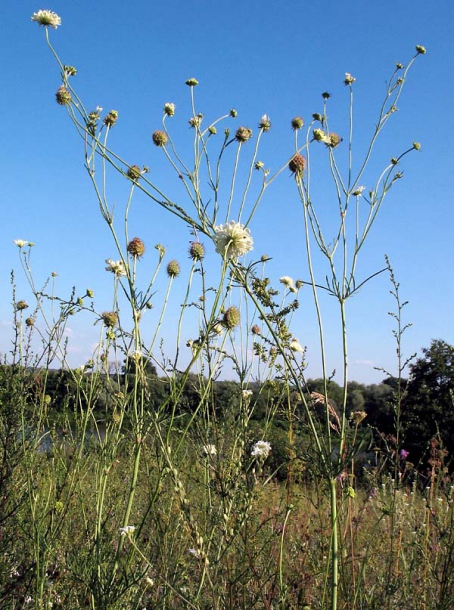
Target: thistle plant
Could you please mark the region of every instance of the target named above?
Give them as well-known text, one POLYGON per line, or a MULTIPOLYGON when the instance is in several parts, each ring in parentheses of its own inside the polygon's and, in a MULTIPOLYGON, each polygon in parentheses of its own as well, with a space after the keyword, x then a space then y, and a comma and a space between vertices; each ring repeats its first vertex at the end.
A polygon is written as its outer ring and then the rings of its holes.
MULTIPOLYGON (((122 128, 118 111, 87 110, 73 85, 76 69, 63 63, 51 43, 50 32, 62 23, 53 11, 38 11, 31 19, 44 27, 46 40, 60 68, 61 84, 55 95, 83 142, 85 167, 112 244, 103 264, 112 281, 112 301, 97 309, 91 290, 67 299, 57 298, 52 290, 36 288, 29 257, 30 244, 17 239, 23 267, 36 303, 36 313, 29 317, 25 300, 16 301, 16 313, 28 328, 40 328, 49 348, 47 366, 55 357, 66 363, 63 331, 70 315, 84 313, 95 318, 101 335, 91 361, 80 370, 69 372, 75 387, 76 459, 62 470, 63 487, 48 487, 46 499, 38 501, 29 476, 29 504, 33 519, 37 560, 35 596, 38 604, 45 599, 44 575, 50 548, 64 524, 60 518, 78 495, 82 499, 80 513, 87 532, 86 553, 77 568, 74 556, 68 560, 85 586, 91 607, 143 607, 144 600, 165 607, 277 607, 286 608, 290 602, 284 560, 292 545, 286 532, 294 525, 290 486, 275 515, 264 518, 260 506, 264 488, 279 471, 266 469, 274 450, 268 436, 277 417, 286 419, 286 447, 290 474, 300 462, 323 482, 329 501, 329 518, 320 607, 338 608, 343 551, 355 564, 354 549, 344 547, 355 497, 353 459, 363 446, 359 415, 349 427, 348 396, 348 302, 383 269, 358 280, 358 261, 388 192, 403 177, 399 167, 407 154, 420 148, 416 141, 401 153, 396 151, 373 182, 367 171, 378 137, 394 114, 410 68, 425 49, 420 46, 405 68, 398 63, 389 81, 367 149, 360 163, 353 162, 354 132, 354 94, 360 80, 348 73, 343 80, 349 103, 345 137, 330 129, 330 94, 322 93, 323 108, 306 123, 300 115, 290 120, 288 155, 272 173, 259 156, 261 140, 273 130, 269 115, 236 126, 237 111, 231 109, 212 121, 197 107, 197 78, 188 78, 190 152, 177 150, 170 125, 182 110, 165 101, 160 126, 150 127, 151 141, 168 164, 184 194, 177 203, 138 160, 124 160, 111 146, 112 131, 122 128), (252 233, 266 190, 290 172, 300 209, 305 251, 298 280, 285 275, 273 281, 268 274, 268 255, 254 260, 257 244, 252 233), (188 244, 189 270, 146 236, 130 235, 135 195, 145 196, 179 220, 188 244), (317 318, 324 392, 312 392, 306 380, 306 348, 292 329, 299 321, 300 290, 310 291, 317 318), (323 294, 331 296, 338 306, 341 342, 343 396, 340 405, 332 402, 323 323, 323 294), (334 241, 329 242, 312 182, 325 172, 332 184, 332 211, 336 221, 334 241), (95 483, 93 519, 87 517, 88 500, 80 476, 86 466, 85 442, 94 429, 100 458, 90 467, 95 483), (170 357, 162 338, 169 303, 178 282, 186 283, 176 325, 176 345, 170 357), (215 383, 226 365, 237 375, 238 389, 227 406, 218 404, 215 383), (115 173, 129 186, 120 219, 108 194, 107 183, 115 173), (124 458, 128 468, 123 492, 110 511, 116 464, 124 458), (269 523, 282 519, 277 558, 269 523), (250 425, 262 399, 266 404, 260 431, 250 425), (154 272, 143 282, 140 265, 154 255, 154 272), (162 532, 161 547, 147 535, 151 527, 162 532), (307 444, 296 446, 296 429, 306 432, 307 444), (217 271, 208 271, 207 256, 217 257, 217 271), (150 338, 143 330, 143 320, 151 320, 153 328, 150 338), (317 274, 317 256, 326 267, 321 281, 317 274), (103 393, 106 397, 101 427, 98 415, 103 393), (157 286, 165 275, 166 289, 157 295, 157 286), (183 400, 189 386, 192 400, 183 400), (147 494, 139 491, 146 480, 147 494)), ((61 463, 67 464, 63 447, 54 438, 61 463)), ((359 572, 352 568, 354 586, 359 572)))

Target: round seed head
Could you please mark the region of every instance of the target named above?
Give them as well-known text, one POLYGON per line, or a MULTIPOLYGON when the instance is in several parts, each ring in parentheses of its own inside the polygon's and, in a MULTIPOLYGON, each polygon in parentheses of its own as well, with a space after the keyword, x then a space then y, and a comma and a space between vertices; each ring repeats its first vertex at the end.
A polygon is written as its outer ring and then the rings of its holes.
POLYGON ((306 167, 306 159, 300 154, 298 153, 293 156, 288 165, 291 172, 300 178, 302 176, 306 167))
POLYGON ((235 138, 238 142, 243 143, 249 140, 252 136, 252 131, 250 128, 244 127, 239 127, 237 131, 236 132, 235 138))
POLYGON ((177 260, 172 260, 168 263, 167 268, 167 273, 170 278, 174 278, 178 276, 180 272, 180 266, 177 260))
POLYGON ((101 319, 102 319, 106 327, 110 328, 114 328, 118 323, 118 314, 115 312, 103 312, 101 315, 101 319))
POLYGON ((137 258, 142 257, 145 251, 145 247, 144 243, 140 238, 136 237, 134 237, 129 243, 127 247, 127 249, 128 253, 137 258))
POLYGON ((191 242, 190 244, 189 251, 190 259, 191 257, 194 261, 198 261, 202 260, 205 254, 205 248, 203 244, 199 242, 191 242))
POLYGON ((162 147, 166 145, 168 141, 168 137, 166 133, 162 131, 158 130, 152 134, 152 138, 155 145, 159 147, 162 147))
POLYGON ((223 316, 223 320, 222 321, 227 330, 232 330, 239 325, 240 321, 240 312, 236 306, 230 306, 225 312, 223 316))
POLYGON ((71 101, 71 95, 67 88, 62 85, 63 86, 60 86, 56 93, 56 100, 59 105, 68 105, 71 101))

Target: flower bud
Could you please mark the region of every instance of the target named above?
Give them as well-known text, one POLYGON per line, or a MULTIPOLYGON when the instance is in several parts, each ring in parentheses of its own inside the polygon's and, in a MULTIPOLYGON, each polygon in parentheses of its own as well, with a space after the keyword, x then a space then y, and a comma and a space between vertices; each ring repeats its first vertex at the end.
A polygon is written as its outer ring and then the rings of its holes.
POLYGON ((189 78, 185 83, 187 85, 191 87, 197 86, 199 84, 197 80, 198 79, 193 78, 189 78))
POLYGON ((416 45, 416 52, 419 54, 426 54, 426 48, 424 46, 420 45, 416 45))
POLYGON ((231 109, 229 113, 230 117, 234 118, 237 117, 237 113, 238 114, 236 110, 235 109, 231 109))

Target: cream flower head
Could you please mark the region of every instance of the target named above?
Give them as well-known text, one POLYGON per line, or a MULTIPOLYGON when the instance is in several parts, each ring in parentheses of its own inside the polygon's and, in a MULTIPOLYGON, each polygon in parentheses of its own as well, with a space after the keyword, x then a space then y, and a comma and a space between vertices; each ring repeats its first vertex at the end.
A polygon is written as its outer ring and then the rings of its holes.
POLYGON ((49 26, 55 29, 61 25, 61 18, 54 12, 50 10, 40 10, 32 15, 31 20, 37 22, 41 26, 49 26))
POLYGON ((106 271, 108 271, 115 274, 116 277, 119 277, 126 276, 126 269, 124 264, 121 260, 117 261, 115 261, 111 259, 106 259, 107 266, 105 267, 106 271))
POLYGON ((247 253, 253 249, 253 240, 251 235, 249 229, 245 228, 243 224, 232 220, 227 224, 214 227, 215 233, 213 240, 216 247, 216 251, 225 258, 232 258, 236 259, 241 256, 247 253))
POLYGON ((271 451, 271 445, 270 443, 266 441, 260 440, 255 443, 252 449, 251 454, 252 456, 257 457, 262 457, 266 459, 269 455, 271 451))
POLYGON ((289 345, 291 351, 296 352, 305 353, 305 349, 304 348, 299 342, 297 338, 293 338, 289 345))
POLYGON ((29 243, 30 242, 20 239, 16 239, 18 240, 13 240, 13 243, 19 247, 20 248, 22 248, 28 245, 29 243))
POLYGON ((286 286, 291 292, 297 292, 297 288, 296 287, 293 279, 289 276, 283 276, 279 278, 279 282, 286 286))

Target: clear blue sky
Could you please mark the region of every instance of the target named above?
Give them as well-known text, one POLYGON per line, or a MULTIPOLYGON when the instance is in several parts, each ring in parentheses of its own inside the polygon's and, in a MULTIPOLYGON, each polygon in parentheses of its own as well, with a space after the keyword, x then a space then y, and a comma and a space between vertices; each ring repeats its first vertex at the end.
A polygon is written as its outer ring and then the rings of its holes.
MULTIPOLYGON (((30 299, 19 270, 18 251, 11 241, 19 238, 36 242, 32 261, 38 285, 53 271, 58 273, 57 292, 64 296, 74 284, 80 294, 88 287, 95 289, 97 310, 110 309, 110 279, 104 270, 104 259, 116 256, 83 164, 83 144, 75 132, 64 109, 56 105, 54 95, 59 83, 59 70, 45 42, 44 31, 29 19, 37 9, 52 9, 62 17, 62 26, 49 34, 63 62, 79 69, 74 85, 88 108, 118 109, 120 118, 109 144, 128 162, 149 166, 153 180, 167 182, 161 151, 152 145, 151 133, 160 127, 163 103, 174 102, 178 108, 171 127, 179 142, 192 137, 186 124, 190 114, 186 79, 193 76, 201 82, 196 91, 198 107, 211 120, 235 107, 239 116, 230 126, 248 125, 255 130, 262 113, 270 115, 272 123, 260 156, 273 170, 292 153, 293 137, 288 123, 295 114, 307 119, 322 109, 321 92, 330 91, 331 127, 344 136, 348 93, 342 82, 346 71, 355 76, 356 126, 359 144, 372 131, 387 80, 397 62, 407 63, 417 43, 426 46, 427 54, 415 63, 398 108, 378 145, 376 169, 418 140, 422 151, 407 156, 402 165, 404 177, 390 193, 361 260, 359 271, 361 278, 383 266, 384 253, 389 255, 407 301, 406 320, 414 324, 406 335, 405 352, 419 351, 437 337, 454 344, 452 236, 454 227, 452 135, 454 131, 454 47, 452 37, 454 6, 450 0, 430 4, 425 0, 292 2, 257 0, 155 2, 144 0, 128 3, 111 0, 61 2, 41 6, 27 0, 2 4, 2 62, 0 193, 4 217, 0 225, 0 276, 2 299, 0 305, 0 351, 8 351, 12 317, 9 279, 12 267, 17 270, 18 298, 30 299)), ((274 257, 267 270, 275 282, 282 275, 307 278, 302 246, 302 219, 291 177, 285 172, 277 184, 270 188, 250 228, 254 237, 254 254, 274 257)), ((373 370, 374 364, 395 371, 392 325, 387 313, 393 306, 388 282, 383 276, 362 290, 351 303, 350 378, 367 383, 380 381, 384 375, 373 370)), ((168 248, 168 257, 187 263, 188 233, 178 221, 169 219, 141 196, 135 204, 131 233, 140 236, 150 249, 159 241, 168 248)), ((321 374, 315 356, 316 334, 309 308, 310 299, 306 296, 295 320, 295 333, 309 349, 310 377, 321 374)), ((88 359, 99 328, 75 322, 72 331, 72 365, 79 365, 88 359)), ((326 329, 331 352, 329 368, 338 368, 336 319, 328 307, 326 329)), ((329 204, 321 193, 321 217, 329 222, 329 204)))

